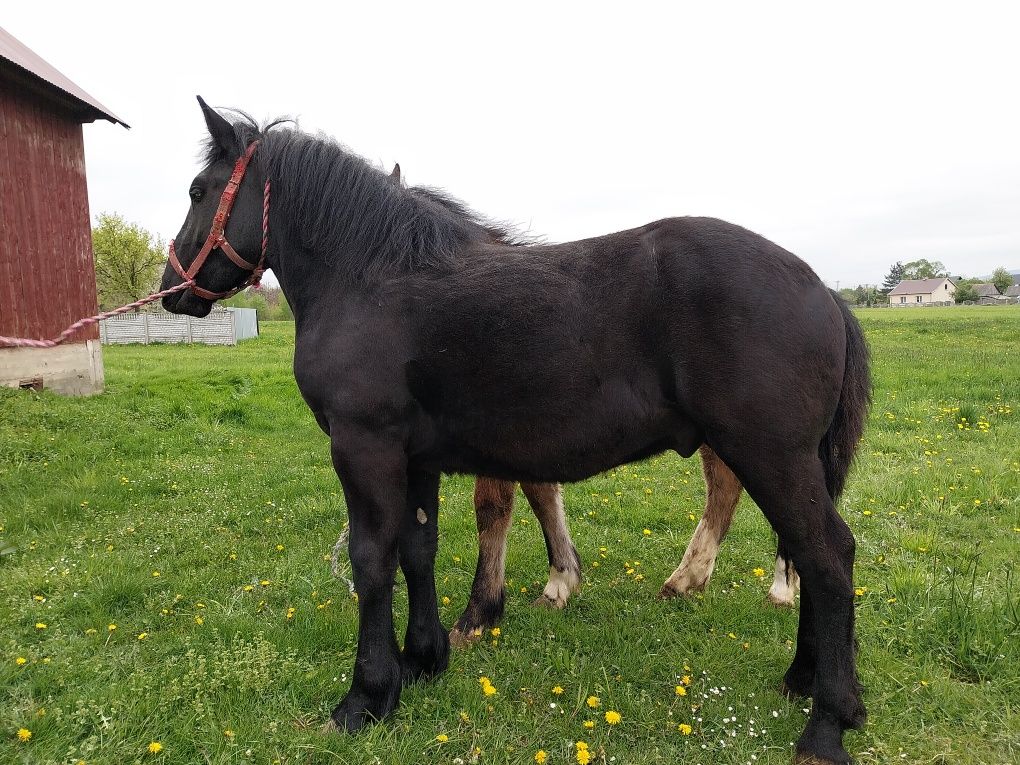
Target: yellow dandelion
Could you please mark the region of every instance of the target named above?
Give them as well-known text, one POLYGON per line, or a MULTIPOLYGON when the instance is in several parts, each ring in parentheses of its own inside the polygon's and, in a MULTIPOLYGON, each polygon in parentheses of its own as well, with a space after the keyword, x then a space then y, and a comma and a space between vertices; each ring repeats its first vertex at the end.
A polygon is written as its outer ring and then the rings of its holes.
POLYGON ((20 656, 16 658, 15 662, 18 666, 22 666, 26 664, 28 660, 24 657, 20 656))
POLYGON ((755 577, 760 578, 764 577, 765 573, 764 569, 760 568, 755 568, 752 572, 755 577))
POLYGON ((599 697, 595 696, 589 696, 586 701, 587 707, 594 709, 599 707, 601 702, 599 697))
POLYGON ((26 742, 30 740, 32 736, 32 732, 26 728, 20 728, 17 732, 17 737, 20 742, 26 742))
POLYGON ((161 575, 160 571, 156 570, 154 570, 151 575, 155 578, 159 578, 161 575))
POLYGON ((442 603, 445 607, 446 606, 450 605, 451 601, 449 597, 444 595, 442 599, 442 603))
POLYGON ((682 685, 676 685, 675 688, 675 694, 678 696, 683 696, 687 695, 687 689, 682 685))
POLYGON ((137 635, 137 639, 140 641, 144 640, 147 638, 148 634, 147 632, 142 632, 137 635))
POLYGON ((679 732, 683 735, 687 736, 691 735, 693 729, 690 725, 685 723, 681 723, 678 727, 679 732))
POLYGON ((35 629, 40 630, 44 630, 47 628, 47 624, 42 622, 37 622, 35 625, 35 629))
POLYGON ((617 712, 613 710, 608 710, 604 716, 606 722, 610 725, 616 725, 620 723, 622 716, 617 712))
POLYGON ((596 724, 594 720, 586 720, 582 723, 585 728, 590 730, 594 728, 596 724))
POLYGON ((197 625, 201 625, 204 624, 204 620, 202 616, 198 615, 194 616, 194 620, 197 625))
POLYGON ((652 532, 651 531, 650 529, 644 527, 643 531, 643 535, 646 536, 650 536, 652 532))
POLYGON ((690 675, 685 675, 681 677, 681 683, 686 686, 689 686, 691 683, 691 679, 690 675))
POLYGON ((225 737, 229 739, 233 739, 235 736, 235 732, 230 729, 226 729, 223 733, 225 737))
POLYGON ((564 689, 560 686, 558 685, 553 688, 551 692, 555 695, 561 695, 564 693, 564 689))
POLYGON ((534 761, 539 765, 543 765, 546 761, 548 756, 545 750, 538 750, 534 756, 534 761))
POLYGON ((435 738, 436 741, 440 743, 446 743, 449 739, 448 734, 438 734, 435 738))
POLYGON ((726 635, 731 639, 737 639, 737 636, 732 632, 730 632, 726 635))
POLYGON ((492 637, 499 637, 501 634, 501 629, 499 627, 495 627, 490 630, 492 637))
POLYGON ((148 744, 147 750, 149 754, 157 754, 163 750, 163 747, 161 743, 157 741, 153 741, 148 744))
POLYGON ((108 632, 112 632, 116 631, 118 627, 115 623, 111 623, 109 624, 108 625, 108 632))
POLYGON ((276 550, 279 551, 283 551, 285 548, 286 547, 282 544, 277 544, 276 546, 276 550))
POLYGON ((483 686, 483 691, 486 696, 496 695, 497 691, 494 686, 490 685, 483 686))
POLYGON ((575 756, 578 765, 587 765, 590 761, 591 756, 589 751, 586 747, 585 749, 578 748, 575 756))

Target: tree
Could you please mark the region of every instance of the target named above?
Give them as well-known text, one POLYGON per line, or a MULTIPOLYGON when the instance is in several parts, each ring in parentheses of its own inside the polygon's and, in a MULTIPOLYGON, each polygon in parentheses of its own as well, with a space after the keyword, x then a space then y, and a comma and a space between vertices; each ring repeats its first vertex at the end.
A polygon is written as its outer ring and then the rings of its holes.
POLYGON ((973 286, 975 282, 972 280, 964 280, 957 284, 957 288, 954 294, 954 299, 956 303, 962 303, 965 301, 976 301, 978 296, 973 286))
POLYGON ((902 278, 907 279, 927 279, 939 277, 946 277, 948 273, 944 265, 939 261, 930 261, 923 258, 903 264, 904 274, 902 278))
POLYGON ((889 272, 884 280, 880 291, 883 295, 887 295, 900 281, 904 279, 905 266, 899 261, 892 265, 889 272))
POLYGON ((92 235, 97 285, 100 307, 106 309, 135 301, 155 291, 158 285, 166 259, 164 242, 136 224, 128 224, 120 215, 113 213, 103 213, 98 216, 92 235))
POLYGON ((999 267, 993 272, 991 282, 995 285, 999 292, 1004 294, 1009 287, 1014 283, 1014 278, 1012 274, 1003 267, 999 267))

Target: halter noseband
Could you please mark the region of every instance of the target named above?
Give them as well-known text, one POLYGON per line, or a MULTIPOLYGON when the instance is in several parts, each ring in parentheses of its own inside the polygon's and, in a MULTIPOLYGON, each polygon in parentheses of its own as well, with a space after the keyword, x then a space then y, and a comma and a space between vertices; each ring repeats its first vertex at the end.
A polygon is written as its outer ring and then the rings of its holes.
POLYGON ((241 257, 226 239, 225 229, 239 186, 251 159, 258 145, 258 141, 253 141, 242 156, 237 159, 231 176, 224 189, 207 238, 198 254, 187 270, 183 268, 176 254, 174 240, 169 244, 169 261, 175 270, 190 286, 191 292, 204 299, 215 300, 231 296, 251 285, 257 286, 265 269, 268 240, 268 214, 270 195, 270 184, 267 178, 264 189, 263 234, 261 256, 258 262, 253 264, 241 257), (198 287, 194 279, 213 250, 219 248, 232 262, 241 268, 252 272, 251 276, 237 288, 223 292, 214 292, 198 287))

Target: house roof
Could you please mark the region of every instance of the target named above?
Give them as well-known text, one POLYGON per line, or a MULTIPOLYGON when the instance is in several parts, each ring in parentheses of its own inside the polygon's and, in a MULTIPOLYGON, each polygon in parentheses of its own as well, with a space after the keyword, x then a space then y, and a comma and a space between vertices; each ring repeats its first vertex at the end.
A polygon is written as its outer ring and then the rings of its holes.
POLYGON ((999 297, 1000 293, 998 289, 994 284, 988 283, 981 284, 976 284, 972 285, 974 290, 978 297, 999 297))
POLYGON ((126 128, 130 126, 60 72, 1 27, 0 28, 0 65, 7 61, 26 76, 26 85, 34 85, 53 94, 54 89, 64 96, 62 100, 72 107, 78 117, 84 122, 91 122, 97 119, 105 119, 122 125, 126 128))
MULTIPOLYGON (((948 279, 945 277, 938 278, 914 280, 902 280, 890 291, 889 295, 924 294, 930 294, 940 287, 948 279)), ((949 280, 951 284, 953 280, 949 280)))
POLYGON ((1009 286, 1004 294, 1009 297, 1020 297, 1020 284, 1014 284, 1009 286))

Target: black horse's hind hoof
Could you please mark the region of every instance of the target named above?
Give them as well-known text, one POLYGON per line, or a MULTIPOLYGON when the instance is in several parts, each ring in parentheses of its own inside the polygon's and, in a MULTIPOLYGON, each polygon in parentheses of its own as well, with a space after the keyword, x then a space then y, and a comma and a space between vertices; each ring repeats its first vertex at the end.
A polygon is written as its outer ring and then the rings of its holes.
POLYGON ((831 714, 813 712, 803 733, 797 743, 793 761, 794 765, 851 765, 851 757, 842 745, 843 727, 831 714))

